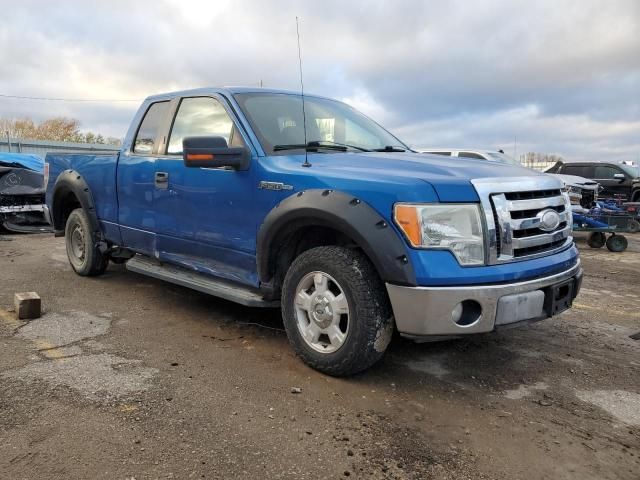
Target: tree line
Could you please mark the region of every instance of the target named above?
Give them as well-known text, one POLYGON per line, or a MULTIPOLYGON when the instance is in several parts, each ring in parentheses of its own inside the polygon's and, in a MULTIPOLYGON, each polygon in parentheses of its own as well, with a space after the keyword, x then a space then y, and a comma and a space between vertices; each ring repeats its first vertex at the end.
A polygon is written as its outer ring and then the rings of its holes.
POLYGON ((62 117, 56 117, 37 122, 29 118, 16 119, 0 118, 0 136, 4 137, 8 134, 11 139, 19 139, 44 140, 66 142, 89 143, 103 144, 120 146, 121 139, 114 137, 104 137, 102 134, 89 131, 83 132, 80 129, 80 121, 74 118, 62 117))

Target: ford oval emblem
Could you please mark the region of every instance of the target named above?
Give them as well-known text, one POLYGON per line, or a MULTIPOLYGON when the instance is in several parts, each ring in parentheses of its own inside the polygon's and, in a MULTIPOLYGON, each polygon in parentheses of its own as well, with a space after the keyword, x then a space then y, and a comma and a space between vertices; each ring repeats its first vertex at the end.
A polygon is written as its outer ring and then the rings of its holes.
POLYGON ((548 232, 553 231, 559 227, 561 220, 560 216, 556 210, 550 209, 544 209, 535 216, 540 220, 539 228, 544 231, 548 232))

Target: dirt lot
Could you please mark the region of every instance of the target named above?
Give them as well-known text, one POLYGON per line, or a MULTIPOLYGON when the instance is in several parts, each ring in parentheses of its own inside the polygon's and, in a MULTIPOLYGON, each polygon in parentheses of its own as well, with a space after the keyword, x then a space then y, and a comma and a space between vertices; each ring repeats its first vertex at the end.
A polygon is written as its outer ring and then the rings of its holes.
POLYGON ((534 325, 466 339, 419 345, 397 338, 382 363, 356 378, 335 379, 310 370, 290 352, 277 310, 249 309, 125 271, 113 264, 103 278, 78 278, 68 266, 62 240, 46 235, 0 236, 0 479, 290 478, 369 478, 640 479, 640 342, 629 337, 640 330, 640 236, 636 236, 625 254, 591 250, 579 239, 586 274, 582 292, 571 312, 534 325), (19 323, 10 311, 14 292, 35 290, 42 296, 45 315, 37 321, 19 323))

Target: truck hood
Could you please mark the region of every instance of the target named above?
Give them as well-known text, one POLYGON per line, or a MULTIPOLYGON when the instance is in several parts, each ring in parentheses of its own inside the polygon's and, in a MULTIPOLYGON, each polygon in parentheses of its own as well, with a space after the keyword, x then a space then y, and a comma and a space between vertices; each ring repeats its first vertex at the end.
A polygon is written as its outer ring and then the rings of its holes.
POLYGON ((594 191, 599 189, 599 183, 593 180, 578 176, 562 174, 548 174, 560 179, 566 186, 572 186, 594 191))
POLYGON ((41 172, 43 171, 44 161, 39 156, 30 154, 10 153, 0 153, 0 167, 10 167, 21 168, 41 172))
MULTIPOLYGON (((442 202, 477 201, 477 194, 469 180, 482 178, 503 177, 543 176, 546 174, 523 167, 480 159, 456 158, 454 162, 450 157, 408 152, 379 152, 362 152, 364 153, 309 154, 309 160, 314 166, 308 170, 316 170, 315 174, 327 173, 359 179, 381 180, 386 179, 419 179, 430 184, 442 202)), ((558 187, 562 186, 560 181, 558 187)))

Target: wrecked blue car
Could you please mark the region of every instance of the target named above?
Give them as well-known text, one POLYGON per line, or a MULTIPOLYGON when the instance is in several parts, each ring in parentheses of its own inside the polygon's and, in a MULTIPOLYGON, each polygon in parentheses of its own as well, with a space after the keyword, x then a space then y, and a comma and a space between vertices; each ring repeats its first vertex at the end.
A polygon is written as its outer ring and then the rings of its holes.
POLYGON ((0 229, 23 233, 43 231, 48 229, 43 215, 44 193, 44 161, 37 155, 14 153, 0 153, 0 229))

